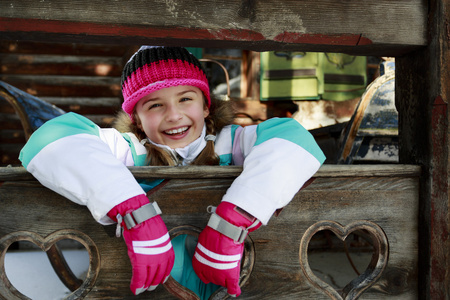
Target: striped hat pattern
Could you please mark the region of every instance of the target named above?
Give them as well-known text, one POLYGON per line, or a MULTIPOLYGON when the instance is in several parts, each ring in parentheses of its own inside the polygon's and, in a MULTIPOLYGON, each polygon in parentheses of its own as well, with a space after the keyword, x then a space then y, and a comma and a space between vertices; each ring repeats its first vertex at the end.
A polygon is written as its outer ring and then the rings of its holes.
POLYGON ((197 58, 184 48, 174 47, 143 46, 132 56, 125 66, 121 77, 122 92, 124 100, 122 108, 130 117, 133 121, 133 115, 134 107, 141 98, 152 92, 165 88, 182 85, 186 85, 198 87, 204 93, 208 108, 210 105, 210 92, 207 77, 200 63, 197 58))

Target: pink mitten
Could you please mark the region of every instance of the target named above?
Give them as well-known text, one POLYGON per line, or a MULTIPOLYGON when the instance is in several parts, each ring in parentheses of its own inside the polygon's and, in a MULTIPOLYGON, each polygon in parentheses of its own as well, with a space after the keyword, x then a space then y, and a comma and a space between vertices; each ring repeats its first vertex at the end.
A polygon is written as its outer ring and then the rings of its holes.
POLYGON ((148 198, 144 195, 140 195, 131 198, 116 206, 106 215, 123 226, 123 236, 128 249, 128 254, 132 267, 132 275, 130 287, 131 291, 136 295, 148 290, 154 290, 161 283, 165 282, 170 274, 174 263, 174 253, 167 229, 162 219, 159 215, 161 212, 156 203, 149 203, 148 198))
POLYGON ((261 222, 233 204, 226 202, 221 202, 216 209, 215 213, 212 214, 207 227, 200 233, 196 250, 192 262, 194 270, 201 280, 206 284, 210 282, 227 288, 228 294, 235 297, 239 296, 241 292, 239 285, 240 273, 240 263, 243 253, 244 247, 243 243, 248 233, 255 230, 261 226, 261 222))

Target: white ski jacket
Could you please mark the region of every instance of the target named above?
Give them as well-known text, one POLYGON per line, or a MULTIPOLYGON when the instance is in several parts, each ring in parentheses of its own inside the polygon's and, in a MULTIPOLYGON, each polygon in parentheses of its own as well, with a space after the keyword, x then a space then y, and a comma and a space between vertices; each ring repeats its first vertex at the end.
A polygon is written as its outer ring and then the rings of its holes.
MULTIPOLYGON (((126 166, 144 166, 146 158, 146 150, 134 134, 128 133, 120 133, 116 130, 101 128, 87 118, 74 113, 68 113, 49 121, 40 127, 31 137, 20 153, 20 159, 28 171, 34 175, 43 185, 76 203, 87 206, 95 219, 102 224, 111 224, 112 220, 105 215, 116 205, 132 197, 142 194, 162 181, 139 184, 126 166)), ((312 177, 324 162, 325 157, 310 133, 292 118, 275 118, 254 126, 241 127, 236 125, 227 126, 216 136, 215 149, 220 158, 220 165, 243 165, 243 171, 234 181, 221 200, 233 203, 259 219, 263 224, 267 224, 274 211, 288 204, 304 183, 312 177)), ((176 152, 181 159, 180 164, 187 165, 194 160, 206 145, 204 129, 201 137, 184 148, 167 150, 176 152)))

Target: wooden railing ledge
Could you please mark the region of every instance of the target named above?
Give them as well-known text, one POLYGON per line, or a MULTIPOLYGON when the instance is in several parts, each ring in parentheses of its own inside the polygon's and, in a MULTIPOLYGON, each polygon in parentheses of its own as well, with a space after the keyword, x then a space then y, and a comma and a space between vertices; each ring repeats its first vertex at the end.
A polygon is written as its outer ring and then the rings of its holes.
MULTIPOLYGON (((222 179, 227 178, 236 178, 242 171, 242 166, 182 166, 178 167, 128 167, 132 174, 138 179, 155 179, 159 178, 174 179, 191 179, 214 178, 222 179)), ((315 178, 326 177, 388 177, 394 175, 398 177, 416 177, 420 175, 421 171, 421 167, 416 165, 390 164, 385 165, 323 165, 314 176, 315 178)), ((6 167, 0 167, 0 182, 9 181, 26 181, 35 180, 33 176, 23 167, 16 167, 8 166, 6 167)))

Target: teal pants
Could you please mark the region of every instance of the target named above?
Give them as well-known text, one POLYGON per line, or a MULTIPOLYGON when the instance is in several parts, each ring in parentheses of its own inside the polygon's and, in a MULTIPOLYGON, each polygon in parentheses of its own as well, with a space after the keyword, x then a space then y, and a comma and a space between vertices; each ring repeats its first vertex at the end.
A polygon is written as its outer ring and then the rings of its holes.
POLYGON ((172 243, 175 254, 175 259, 174 266, 171 272, 171 276, 179 283, 192 291, 198 295, 200 299, 207 300, 220 286, 211 283, 207 284, 203 283, 194 271, 192 264, 192 260, 197 243, 197 238, 190 235, 179 235, 172 239, 172 243))

